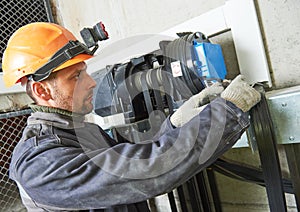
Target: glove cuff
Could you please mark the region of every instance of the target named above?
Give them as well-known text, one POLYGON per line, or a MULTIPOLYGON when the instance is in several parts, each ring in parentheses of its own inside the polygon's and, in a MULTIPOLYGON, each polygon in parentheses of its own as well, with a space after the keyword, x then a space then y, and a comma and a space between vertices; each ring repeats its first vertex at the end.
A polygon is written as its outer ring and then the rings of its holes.
POLYGON ((234 104, 244 112, 246 112, 250 110, 254 105, 260 101, 260 93, 258 92, 253 88, 248 88, 247 90, 243 90, 243 92, 236 90, 236 92, 234 92, 231 90, 224 91, 221 95, 222 98, 233 103, 234 104))

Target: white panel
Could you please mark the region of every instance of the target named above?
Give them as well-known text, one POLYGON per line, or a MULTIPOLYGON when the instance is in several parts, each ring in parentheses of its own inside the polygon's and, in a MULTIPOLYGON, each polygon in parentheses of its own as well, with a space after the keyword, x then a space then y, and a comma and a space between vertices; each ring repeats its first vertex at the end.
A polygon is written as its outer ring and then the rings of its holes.
POLYGON ((225 18, 230 26, 233 37, 235 47, 241 74, 245 75, 249 83, 264 82, 268 82, 268 84, 271 88, 271 82, 269 70, 266 58, 265 51, 260 30, 255 8, 253 0, 231 0, 226 2, 224 9, 225 18))
POLYGON ((203 33, 208 36, 209 35, 222 31, 228 28, 226 24, 225 19, 223 12, 223 7, 219 7, 217 8, 212 10, 197 17, 191 19, 183 23, 169 29, 161 33, 162 34, 170 36, 175 37, 177 32, 187 32, 185 31, 195 32, 199 31, 203 33))
POLYGON ((3 94, 15 93, 24 92, 24 88, 19 84, 13 86, 9 88, 6 88, 4 84, 3 78, 3 74, 1 72, 0 74, 0 95, 3 94))
POLYGON ((181 24, 175 26, 156 35, 139 35, 131 37, 126 38, 115 42, 109 45, 97 52, 97 56, 89 61, 89 65, 88 72, 92 73, 109 65, 124 61, 135 56, 139 56, 152 51, 159 49, 159 41, 164 40, 173 40, 179 37, 175 33, 182 32, 194 32, 199 31, 205 34, 205 35, 209 35, 228 29, 223 12, 223 7, 219 7, 197 17, 191 19, 181 24))
POLYGON ((164 40, 172 40, 175 38, 164 35, 147 35, 138 35, 130 37, 125 38, 114 42, 97 52, 97 55, 88 61, 88 73, 92 73, 106 67, 108 65, 112 65, 117 63, 124 62, 131 58, 135 57, 140 56, 153 51, 159 49, 159 41, 164 40))

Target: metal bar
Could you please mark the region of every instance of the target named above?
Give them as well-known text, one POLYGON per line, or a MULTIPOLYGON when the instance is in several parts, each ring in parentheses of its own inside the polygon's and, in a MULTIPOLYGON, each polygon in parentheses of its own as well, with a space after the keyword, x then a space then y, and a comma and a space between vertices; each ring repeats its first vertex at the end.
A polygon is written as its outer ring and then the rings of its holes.
POLYGON ((181 207, 181 211, 184 212, 188 212, 188 208, 187 208, 185 195, 183 190, 183 186, 179 186, 177 189, 177 191, 181 207))
POLYGON ((201 199, 203 210, 206 212, 210 212, 212 211, 210 205, 209 192, 207 188, 207 184, 205 180, 204 173, 204 171, 203 171, 196 175, 197 185, 198 183, 199 194, 201 199))
POLYGON ((288 144, 284 146, 287 157, 288 164, 291 178, 293 186, 294 193, 297 207, 298 211, 300 211, 300 156, 299 158, 300 150, 300 144, 288 144))
MULTIPOLYGON (((284 192, 283 188, 281 172, 275 137, 273 131, 272 123, 270 118, 268 106, 266 100, 265 96, 262 92, 262 99, 250 112, 255 136, 257 141, 257 145, 260 157, 263 174, 266 186, 266 189, 269 202, 270 210, 273 211, 279 211, 283 212, 287 210, 284 192)), ((259 88, 262 90, 264 88, 259 88)))
POLYGON ((54 20, 52 12, 51 5, 49 0, 43 0, 44 2, 45 7, 47 15, 47 18, 49 22, 54 23, 54 20))
POLYGON ((0 114, 0 119, 5 119, 18 116, 26 115, 31 113, 33 111, 30 109, 26 109, 24 110, 16 111, 12 112, 8 112, 6 113, 0 114))
POLYGON ((174 196, 173 192, 169 192, 168 195, 168 197, 171 209, 172 212, 177 212, 177 209, 174 196))
POLYGON ((197 188, 195 184, 195 178, 192 178, 186 183, 188 190, 191 203, 192 211, 194 212, 198 212, 202 211, 201 204, 201 203, 198 197, 200 196, 197 193, 197 188))
POLYGON ((160 89, 158 82, 158 78, 157 80, 156 75, 157 70, 151 70, 150 74, 151 74, 152 87, 150 88, 154 91, 153 92, 155 99, 157 109, 163 112, 164 112, 164 107, 163 100, 160 89))
POLYGON ((216 182, 215 175, 214 171, 210 168, 207 168, 206 171, 210 187, 215 210, 215 212, 222 212, 222 210, 221 203, 217 186, 216 182))
POLYGON ((215 37, 224 33, 231 31, 231 29, 229 28, 227 29, 225 29, 215 33, 208 35, 207 38, 209 39, 213 37, 215 37))
POLYGON ((146 76, 147 75, 143 74, 141 76, 141 84, 143 92, 143 94, 147 110, 148 114, 150 114, 153 110, 153 106, 151 100, 150 94, 148 88, 146 80, 146 76))

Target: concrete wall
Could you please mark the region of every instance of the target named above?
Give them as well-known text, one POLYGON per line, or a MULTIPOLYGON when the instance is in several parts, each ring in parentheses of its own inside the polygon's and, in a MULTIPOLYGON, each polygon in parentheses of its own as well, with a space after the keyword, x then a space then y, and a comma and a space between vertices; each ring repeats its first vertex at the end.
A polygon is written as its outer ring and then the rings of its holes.
POLYGON ((110 41, 112 42, 122 38, 139 34, 149 34, 161 32, 173 26, 224 4, 225 0, 215 0, 207 2, 208 1, 184 0, 178 1, 166 0, 162 1, 158 0, 147 0, 143 1, 133 0, 121 1, 123 0, 91 0, 87 1, 81 0, 67 0, 61 1, 57 0, 56 8, 59 15, 59 22, 73 31, 79 38, 79 30, 86 26, 91 26, 101 20, 105 23, 110 35, 110 41))
POLYGON ((269 60, 269 64, 273 79, 273 82, 276 88, 284 88, 300 84, 300 68, 299 70, 300 59, 298 56, 300 53, 300 41, 299 37, 300 33, 300 12, 299 14, 300 5, 298 0, 278 0, 272 1, 258 0, 257 6, 261 21, 262 28, 265 38, 266 49, 269 60))

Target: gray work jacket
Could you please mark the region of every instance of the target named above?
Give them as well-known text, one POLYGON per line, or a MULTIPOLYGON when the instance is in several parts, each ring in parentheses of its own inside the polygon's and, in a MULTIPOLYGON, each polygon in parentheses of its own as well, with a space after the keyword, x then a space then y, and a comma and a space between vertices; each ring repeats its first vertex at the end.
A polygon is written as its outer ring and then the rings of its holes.
POLYGON ((17 182, 23 202, 30 211, 70 211, 98 209, 100 211, 148 211, 145 200, 160 194, 170 191, 180 185, 212 163, 226 151, 230 149, 249 125, 248 115, 231 103, 219 98, 217 98, 188 123, 179 128, 174 128, 171 124, 169 118, 164 121, 159 131, 153 139, 138 144, 126 143, 118 143, 112 139, 97 125, 84 122, 82 117, 70 117, 58 113, 40 112, 34 112, 29 118, 21 140, 17 145, 14 150, 10 167, 10 178, 17 182))

